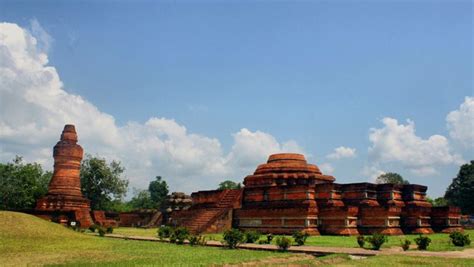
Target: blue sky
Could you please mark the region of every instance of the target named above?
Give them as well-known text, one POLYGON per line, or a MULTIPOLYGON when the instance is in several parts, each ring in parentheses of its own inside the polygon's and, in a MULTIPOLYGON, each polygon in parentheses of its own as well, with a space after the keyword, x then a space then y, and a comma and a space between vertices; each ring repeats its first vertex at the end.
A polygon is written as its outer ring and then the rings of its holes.
MULTIPOLYGON (((410 181, 428 185, 432 196, 440 196, 457 172, 460 163, 473 158, 471 103, 465 97, 473 97, 472 1, 360 1, 312 2, 190 1, 144 2, 110 1, 101 3, 86 1, 0 1, 0 21, 12 23, 32 32, 32 21, 37 22, 51 40, 38 44, 49 59, 48 65, 55 67, 67 93, 80 96, 105 114, 110 114, 119 130, 130 122, 143 125, 152 117, 169 119, 186 128, 188 133, 218 140, 224 158, 228 158, 236 144, 236 134, 244 128, 253 133, 261 132, 272 136, 281 144, 291 139, 315 164, 326 164, 339 182, 367 181, 372 174, 367 169, 399 172, 410 181), (390 157, 390 133, 383 134, 375 141, 370 140, 371 128, 384 129, 383 118, 399 120, 395 126, 408 125, 407 119, 413 121, 417 139, 409 149, 440 155, 414 166, 433 170, 417 172, 410 163, 413 153, 390 157), (453 135, 448 125, 447 114, 457 110, 468 116, 456 125, 464 125, 464 135, 453 135), (327 156, 340 146, 354 149, 354 154, 336 159, 327 156), (434 145, 427 141, 433 135, 443 136, 448 144, 434 145), (444 153, 431 149, 437 146, 444 153), (461 112, 463 102, 467 111, 461 112)), ((246 164, 252 167, 225 172, 239 182, 266 158, 258 157, 258 161, 246 164)), ((91 137, 88 151, 107 156, 91 137)), ((153 162, 164 160, 158 157, 148 165, 157 176, 163 170, 153 162)), ((219 177, 194 186, 213 188, 219 177)), ((23 152, 17 147, 4 149, 5 155, 23 152)), ((205 171, 201 165, 200 174, 193 179, 207 181, 205 171)), ((138 188, 153 178, 147 174, 144 182, 137 181, 138 188)), ((12 139, 0 139, 6 147, 12 139)), ((180 184, 171 182, 175 190, 180 190, 180 184)), ((179 172, 163 171, 170 176, 179 172)), ((127 158, 117 157, 127 165, 127 158)))

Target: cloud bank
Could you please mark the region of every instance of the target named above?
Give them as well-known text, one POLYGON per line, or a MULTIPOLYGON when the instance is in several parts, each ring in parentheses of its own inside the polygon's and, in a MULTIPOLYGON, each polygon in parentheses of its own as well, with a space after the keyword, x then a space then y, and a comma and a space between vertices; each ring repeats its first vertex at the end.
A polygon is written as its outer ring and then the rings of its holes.
POLYGON ((48 64, 47 50, 51 39, 34 19, 31 31, 10 23, 0 23, 0 143, 0 158, 3 162, 11 160, 16 154, 24 156, 26 160, 40 162, 47 168, 52 168, 52 147, 58 140, 64 124, 75 124, 79 137, 79 142, 88 153, 105 157, 110 160, 120 160, 126 168, 126 174, 134 187, 146 187, 155 175, 161 175, 167 180, 172 189, 190 192, 197 189, 214 189, 222 179, 233 179, 240 181, 246 175, 252 173, 257 164, 264 162, 269 154, 286 151, 305 153, 295 141, 279 142, 272 135, 257 130, 253 132, 245 128, 233 134, 234 144, 228 154, 224 152, 219 140, 190 132, 183 126, 172 119, 156 117, 152 117, 144 123, 130 122, 125 125, 117 125, 113 116, 101 111, 94 105, 82 97, 67 92, 55 68, 48 64), (39 36, 31 34, 36 32, 39 36))

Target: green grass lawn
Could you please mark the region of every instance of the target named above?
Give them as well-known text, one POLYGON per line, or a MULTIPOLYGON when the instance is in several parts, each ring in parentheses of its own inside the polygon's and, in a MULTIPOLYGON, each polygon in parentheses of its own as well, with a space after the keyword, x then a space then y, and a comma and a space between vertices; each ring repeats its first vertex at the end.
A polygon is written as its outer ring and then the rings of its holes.
MULTIPOLYGON (((357 241, 355 236, 312 236, 307 239, 306 245, 310 245, 326 247, 358 247, 357 241)), ((445 251, 462 250, 463 248, 452 245, 448 234, 437 233, 429 235, 432 241, 428 249, 430 251, 445 251)), ((132 236, 134 235, 139 236, 144 236, 157 237, 157 228, 143 229, 139 228, 119 227, 114 230, 114 233, 132 236)), ((418 237, 418 235, 406 235, 402 236, 389 236, 387 243, 382 246, 385 248, 400 246, 401 240, 407 239, 411 240, 413 245, 415 245, 414 239, 418 237)), ((204 234, 209 239, 221 241, 222 239, 222 234, 204 234)), ((465 233, 469 234, 472 240, 474 238, 474 230, 465 230, 465 233)), ((464 248, 472 248, 473 244, 472 245, 464 248)), ((260 238, 265 240, 265 235, 260 238)), ((366 243, 368 248, 370 245, 366 243)))
MULTIPOLYGON (((143 265, 166 266, 218 266, 231 263, 253 262, 258 265, 303 266, 362 266, 367 267, 384 265, 389 266, 407 266, 411 265, 436 266, 474 266, 474 259, 449 259, 438 257, 382 256, 378 256, 357 260, 351 259, 346 255, 333 255, 316 258, 310 256, 286 253, 244 250, 232 250, 210 247, 195 247, 157 242, 125 240, 99 237, 93 235, 75 232, 60 225, 48 222, 33 216, 20 213, 0 211, 0 266, 50 265, 63 265, 82 266, 86 265, 115 266, 143 265)), ((129 235, 156 236, 156 229, 118 228, 114 232, 129 235)), ((336 238, 339 242, 328 242, 327 245, 355 242, 355 237, 347 240, 340 237, 329 237, 311 237, 310 241, 336 238)), ((216 240, 220 239, 222 235, 211 235, 216 240)))

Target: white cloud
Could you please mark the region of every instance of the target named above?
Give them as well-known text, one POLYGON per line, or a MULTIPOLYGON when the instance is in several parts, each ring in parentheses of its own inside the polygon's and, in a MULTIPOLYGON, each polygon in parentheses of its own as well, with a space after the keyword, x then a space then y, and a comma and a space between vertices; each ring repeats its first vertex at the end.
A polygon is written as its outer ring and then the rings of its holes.
POLYGON ((328 155, 327 156, 328 159, 336 159, 348 158, 352 158, 356 157, 356 149, 342 146, 341 146, 334 149, 334 152, 328 155))
MULTIPOLYGON (((97 107, 80 96, 71 94, 66 91, 55 68, 48 65, 47 49, 38 48, 38 40, 28 31, 14 24, 0 22, 0 160, 4 162, 12 159, 16 154, 24 156, 27 161, 37 161, 43 164, 45 168, 52 168, 52 148, 57 141, 64 125, 70 123, 75 124, 79 137, 79 142, 88 153, 122 161, 126 169, 126 175, 130 179, 132 187, 146 187, 153 176, 162 175, 168 182, 172 190, 191 191, 213 189, 224 179, 242 180, 245 175, 252 173, 258 164, 265 162, 269 154, 283 151, 294 152, 304 152, 295 141, 280 143, 270 134, 259 131, 253 132, 245 128, 234 134, 234 145, 229 153, 224 153, 219 140, 188 132, 187 128, 171 119, 154 117, 144 123, 130 122, 121 126, 117 125, 113 116, 100 111, 97 107)), ((49 42, 39 23, 33 21, 33 33, 38 33, 43 41, 49 42)))
POLYGON ((334 168, 330 163, 322 163, 318 165, 319 168, 323 174, 325 174, 329 175, 333 174, 335 169, 334 168))
POLYGON ((369 149, 369 155, 375 163, 398 163, 412 172, 417 175, 427 175, 436 173, 436 168, 438 165, 459 164, 463 162, 461 156, 452 152, 448 140, 444 136, 438 135, 432 135, 427 139, 423 139, 415 134, 415 125, 413 121, 408 120, 406 125, 401 124, 395 119, 386 117, 382 120, 384 127, 379 129, 373 128, 370 130, 369 139, 373 145, 369 149))
POLYGON ((377 165, 376 167, 375 165, 373 166, 365 166, 362 171, 362 175, 368 177, 370 182, 375 182, 376 178, 380 176, 381 175, 387 173, 384 171, 379 169, 377 165))
POLYGON ((451 138, 459 142, 467 147, 474 147, 474 97, 465 97, 464 102, 460 106, 458 110, 451 111, 446 117, 447 125, 451 138))

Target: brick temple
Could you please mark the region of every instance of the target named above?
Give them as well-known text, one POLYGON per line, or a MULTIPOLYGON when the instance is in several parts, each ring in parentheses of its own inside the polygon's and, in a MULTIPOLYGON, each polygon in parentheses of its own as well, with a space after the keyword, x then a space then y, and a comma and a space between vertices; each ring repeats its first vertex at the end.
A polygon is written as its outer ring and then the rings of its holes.
POLYGON ((80 167, 83 156, 83 148, 77 144, 78 139, 74 125, 65 125, 61 135, 60 140, 54 147, 53 151, 54 163, 54 172, 48 187, 48 192, 46 196, 37 201, 35 212, 37 216, 50 220, 65 224, 71 221, 75 221, 82 227, 89 227, 93 222, 90 213, 90 201, 83 196, 81 191, 80 174, 80 167))
POLYGON ((300 154, 285 153, 271 155, 266 163, 258 166, 255 172, 244 179, 244 189, 201 191, 191 194, 193 204, 188 210, 173 212, 169 224, 185 226, 193 233, 218 232, 234 227, 244 230, 256 230, 262 233, 290 234, 296 231, 304 231, 310 234, 347 235, 370 234, 377 232, 392 235, 419 233, 448 232, 460 229, 460 209, 456 207, 433 207, 426 199, 426 186, 413 184, 403 185, 363 183, 337 184, 333 176, 324 175, 316 165, 308 164, 304 156, 300 154))

